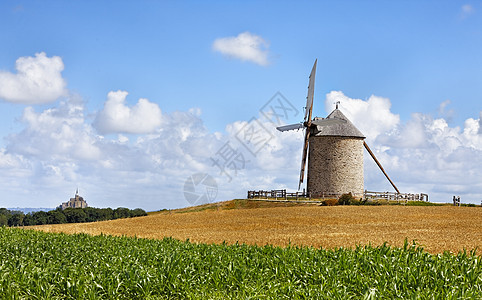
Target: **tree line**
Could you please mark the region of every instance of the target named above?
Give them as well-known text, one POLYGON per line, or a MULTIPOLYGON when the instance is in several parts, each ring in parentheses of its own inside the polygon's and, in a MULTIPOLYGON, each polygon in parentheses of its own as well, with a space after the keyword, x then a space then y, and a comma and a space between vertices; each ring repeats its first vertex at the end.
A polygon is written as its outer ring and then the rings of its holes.
POLYGON ((100 208, 88 207, 86 208, 67 208, 63 210, 59 208, 47 212, 43 211, 39 211, 25 214, 20 211, 11 211, 5 208, 0 208, 0 226, 26 226, 50 224, 77 223, 91 222, 143 216, 148 215, 143 209, 137 208, 132 210, 127 208, 120 207, 115 209, 109 208, 100 208))

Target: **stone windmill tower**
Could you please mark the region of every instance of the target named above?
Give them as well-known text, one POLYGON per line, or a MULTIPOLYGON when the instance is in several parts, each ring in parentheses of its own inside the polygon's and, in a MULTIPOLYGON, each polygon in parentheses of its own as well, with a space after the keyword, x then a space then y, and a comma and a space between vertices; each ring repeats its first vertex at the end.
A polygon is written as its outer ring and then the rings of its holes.
POLYGON ((345 121, 343 122, 326 125, 312 125, 310 129, 308 163, 307 189, 313 197, 317 197, 329 195, 339 195, 345 193, 350 193, 357 197, 363 197, 364 187, 363 146, 365 137, 345 116, 338 108, 338 103, 336 109, 328 115, 327 120, 331 119, 345 121))
POLYGON ((363 147, 367 150, 396 191, 400 192, 390 179, 364 140, 365 136, 361 133, 339 109, 337 103, 335 109, 325 118, 312 118, 314 86, 317 60, 315 62, 310 76, 305 116, 304 121, 301 123, 277 127, 278 131, 285 131, 299 129, 305 129, 305 135, 300 174, 299 189, 303 183, 306 163, 308 157, 307 191, 312 197, 333 196, 338 196, 345 193, 351 193, 356 197, 363 197, 364 185, 363 147))

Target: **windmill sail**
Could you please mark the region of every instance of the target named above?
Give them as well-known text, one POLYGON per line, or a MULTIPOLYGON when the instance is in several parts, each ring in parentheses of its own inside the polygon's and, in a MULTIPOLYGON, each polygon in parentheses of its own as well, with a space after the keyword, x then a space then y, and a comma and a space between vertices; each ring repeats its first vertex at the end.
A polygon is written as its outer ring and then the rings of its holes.
POLYGON ((310 123, 311 123, 312 112, 313 106, 314 90, 315 76, 317 63, 317 59, 316 59, 311 72, 310 74, 309 81, 308 92, 307 99, 305 116, 304 121, 310 123))
POLYGON ((298 124, 284 125, 275 128, 280 131, 284 131, 304 129, 304 137, 298 190, 300 190, 305 178, 305 171, 308 159, 308 150, 316 157, 323 157, 323 163, 316 163, 312 166, 316 169, 311 175, 307 174, 308 181, 307 190, 309 194, 315 196, 320 195, 329 191, 329 193, 337 193, 347 191, 353 191, 357 195, 363 195, 363 156, 360 141, 363 141, 363 145, 375 161, 380 169, 398 193, 398 189, 390 179, 381 165, 376 158, 372 151, 364 141, 365 137, 343 114, 338 108, 338 101, 336 104, 336 109, 325 118, 312 118, 314 99, 314 91, 317 60, 315 60, 309 78, 308 92, 306 99, 305 115, 302 123, 298 124), (325 146, 317 147, 320 143, 333 140, 333 136, 335 140, 342 139, 349 139, 355 149, 347 148, 347 152, 340 153, 325 146), (344 164, 350 167, 350 176, 347 176, 344 169, 339 171, 337 170, 340 159, 344 159, 344 164), (327 179, 326 172, 333 172, 337 176, 328 176, 333 178, 327 179), (324 166, 326 160, 329 166, 324 166), (315 143, 310 145, 310 140, 315 143), (348 164, 346 160, 350 161, 348 164))
POLYGON ((301 123, 299 123, 297 124, 286 125, 282 126, 276 127, 276 129, 282 132, 292 130, 300 129, 304 127, 305 126, 301 123))
POLYGON ((316 59, 309 77, 309 82, 307 100, 304 124, 306 126, 305 130, 306 130, 303 149, 302 156, 299 185, 298 190, 300 189, 303 182, 308 151, 309 144, 310 130, 313 106, 314 90, 315 78, 317 62, 317 59, 316 59))
POLYGON ((308 127, 306 130, 304 142, 302 158, 301 164, 300 177, 299 185, 298 190, 300 190, 302 184, 304 179, 304 173, 306 164, 308 149, 309 143, 310 131, 308 127))
POLYGON ((369 147, 366 142, 364 142, 364 146, 365 148, 369 153, 376 163, 382 172, 391 184, 396 191, 396 192, 400 194, 400 192, 399 190, 393 182, 389 177, 380 163, 377 159, 374 154, 369 147))

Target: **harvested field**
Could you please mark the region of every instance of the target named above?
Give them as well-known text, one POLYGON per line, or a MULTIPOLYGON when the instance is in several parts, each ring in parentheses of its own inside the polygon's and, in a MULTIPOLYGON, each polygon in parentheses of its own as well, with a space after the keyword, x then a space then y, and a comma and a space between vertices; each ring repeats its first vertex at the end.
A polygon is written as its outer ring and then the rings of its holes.
POLYGON ((293 245, 321 247, 325 248, 350 247, 369 244, 376 246, 385 243, 395 246, 402 246, 405 239, 414 240, 428 251, 434 253, 440 253, 446 251, 457 252, 464 249, 471 250, 482 246, 482 208, 473 207, 430 206, 424 207, 400 206, 320 206, 310 205, 285 207, 281 204, 274 207, 266 207, 233 209, 236 205, 230 201, 220 205, 221 209, 207 209, 199 211, 191 211, 185 210, 153 214, 145 217, 90 223, 34 226, 33 228, 47 232, 54 232, 123 235, 157 239, 168 237, 200 243, 241 243, 262 245, 269 244, 281 246, 293 245))

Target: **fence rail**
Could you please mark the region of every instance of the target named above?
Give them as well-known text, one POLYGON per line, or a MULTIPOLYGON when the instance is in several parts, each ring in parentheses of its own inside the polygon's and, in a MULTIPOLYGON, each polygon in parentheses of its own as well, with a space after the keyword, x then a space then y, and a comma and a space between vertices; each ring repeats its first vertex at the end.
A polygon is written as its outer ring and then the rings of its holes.
MULTIPOLYGON (((311 194, 304 191, 302 192, 287 192, 285 188, 280 190, 269 190, 247 191, 247 199, 282 199, 286 200, 291 199, 297 199, 302 198, 311 200, 311 194)), ((409 201, 429 201, 428 194, 422 193, 418 194, 408 193, 380 192, 369 191, 365 190, 363 197, 366 200, 376 200, 409 201)), ((318 198, 326 199, 339 198, 342 194, 324 193, 318 198)))
POLYGON ((298 199, 299 198, 306 198, 310 197, 303 192, 287 192, 286 189, 282 189, 284 190, 272 190, 268 191, 264 190, 254 191, 248 191, 248 199, 261 198, 267 198, 265 199, 273 198, 277 199, 279 198, 283 199, 294 198, 298 199))
POLYGON ((364 198, 367 199, 381 199, 398 201, 402 200, 407 201, 428 201, 429 199, 428 194, 422 193, 418 194, 408 193, 401 193, 385 192, 381 192, 365 191, 364 194, 364 198))

